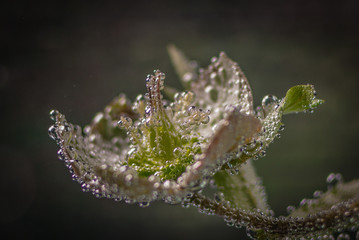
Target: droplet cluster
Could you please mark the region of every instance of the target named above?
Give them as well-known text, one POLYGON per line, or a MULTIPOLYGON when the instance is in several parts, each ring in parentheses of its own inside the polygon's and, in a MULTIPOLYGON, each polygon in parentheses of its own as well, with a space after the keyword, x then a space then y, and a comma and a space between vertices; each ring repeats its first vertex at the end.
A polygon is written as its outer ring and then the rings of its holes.
POLYGON ((339 234, 336 239, 344 239, 349 235, 344 231, 357 231, 359 224, 359 198, 351 199, 337 204, 328 209, 314 214, 310 214, 304 217, 274 217, 267 213, 262 212, 258 210, 251 210, 235 209, 229 204, 225 202, 209 199, 200 194, 195 194, 190 200, 190 204, 200 209, 200 212, 211 215, 215 214, 223 217, 228 226, 246 227, 248 236, 252 238, 265 239, 333 239, 334 234, 339 234))
POLYGON ((72 172, 74 179, 78 180, 86 191, 91 191, 97 196, 104 196, 114 198, 118 200, 123 199, 128 202, 148 202, 154 199, 163 198, 169 202, 178 201, 191 191, 203 188, 207 183, 209 178, 235 155, 240 155, 241 151, 231 152, 236 145, 241 146, 257 132, 257 123, 253 117, 243 118, 240 114, 253 116, 252 99, 251 91, 247 80, 237 64, 222 53, 218 59, 213 59, 212 63, 207 70, 202 70, 196 82, 192 82, 192 91, 175 94, 175 102, 168 104, 163 101, 161 91, 164 86, 165 74, 156 69, 153 75, 148 75, 146 82, 147 94, 138 96, 133 105, 123 94, 114 99, 104 111, 96 115, 92 123, 83 130, 67 122, 64 116, 56 111, 51 113, 51 118, 56 122, 49 130, 50 136, 55 139, 60 147, 59 158, 65 161, 72 172), (240 123, 249 124, 249 131, 238 130, 240 123), (202 84, 205 89, 204 94, 200 92, 202 84), (227 143, 220 140, 233 139, 227 143), (217 129, 221 130, 218 134, 214 134, 217 129), (216 118, 212 122, 212 114, 216 118), (231 134, 232 129, 237 135, 231 134))
POLYGON ((214 57, 207 69, 200 69, 199 79, 192 83, 192 90, 196 96, 195 104, 201 108, 211 110, 211 119, 210 124, 199 129, 203 136, 210 136, 212 133, 211 128, 216 129, 215 125, 225 118, 227 114, 231 112, 235 108, 245 115, 254 115, 253 106, 253 99, 250 86, 244 74, 238 65, 226 56, 226 54, 222 52, 218 58, 214 57))
POLYGON ((257 209, 250 210, 246 210, 239 208, 234 208, 230 202, 224 200, 223 195, 216 195, 214 200, 209 199, 200 194, 196 194, 190 201, 190 204, 201 209, 199 212, 223 216, 228 226, 246 227, 248 237, 255 239, 338 239, 350 239, 350 235, 358 235, 359 223, 359 180, 344 183, 340 174, 336 173, 332 173, 327 177, 328 188, 328 192, 324 193, 320 191, 313 192, 314 199, 303 199, 298 207, 306 209, 304 213, 300 212, 293 206, 289 206, 287 209, 290 214, 290 217, 273 217, 272 211, 264 212, 257 209), (333 184, 333 179, 339 180, 333 184))
MULTIPOLYGON (((199 78, 192 67, 188 67, 191 71, 183 75, 183 81, 186 85, 191 85, 191 91, 174 94, 174 102, 170 103, 164 101, 161 91, 164 87, 165 74, 158 70, 146 78, 147 94, 138 96, 133 104, 123 95, 116 98, 83 129, 68 122, 63 115, 56 110, 50 111, 50 118, 55 122, 49 129, 49 135, 59 146, 58 157, 69 169, 73 179, 79 182, 83 190, 91 193, 98 197, 104 197, 128 203, 137 203, 142 207, 148 207, 151 201, 161 199, 168 203, 181 203, 183 207, 195 206, 201 213, 223 216, 228 226, 245 227, 248 237, 255 239, 330 239, 344 240, 354 236, 359 240, 359 181, 344 183, 341 174, 331 173, 327 178, 328 192, 315 191, 312 199, 303 199, 297 208, 291 205, 287 209, 289 216, 275 217, 266 202, 266 196, 259 178, 245 176, 250 174, 250 160, 265 156, 267 147, 280 133, 284 127, 281 121, 285 102, 270 94, 263 98, 261 106, 254 111, 251 89, 245 76, 237 64, 221 53, 219 58, 213 58, 209 68, 199 70, 199 78), (219 170, 226 170, 231 174, 254 180, 243 184, 250 193, 263 201, 255 203, 254 198, 248 199, 246 209, 231 203, 219 188, 213 200, 202 195, 202 190, 210 182, 217 187, 212 178, 219 170), (238 168, 247 161, 246 167, 238 168), (249 207, 252 203, 258 208, 249 207)), ((315 92, 308 101, 310 113, 322 100, 315 100, 315 92)))
POLYGON ((192 92, 176 93, 174 102, 168 105, 163 104, 162 95, 160 91, 163 87, 165 76, 161 71, 155 70, 153 75, 148 75, 146 81, 146 85, 148 92, 145 97, 139 96, 134 106, 133 110, 142 116, 134 123, 130 118, 122 117, 119 122, 119 126, 126 131, 131 143, 130 148, 128 152, 126 164, 137 171, 141 177, 158 176, 162 182, 169 179, 176 180, 182 173, 186 171, 186 167, 194 163, 195 159, 194 156, 201 153, 205 141, 199 134, 192 131, 199 126, 209 122, 209 111, 205 111, 193 105, 194 96, 192 92), (146 105, 144 114, 141 114, 144 105, 146 105))
POLYGON ((209 122, 209 111, 205 111, 193 105, 194 96, 192 92, 185 92, 176 96, 176 101, 168 106, 163 103, 160 91, 163 87, 164 74, 157 70, 154 75, 149 75, 146 80, 148 91, 145 97, 139 96, 133 106, 123 94, 114 99, 104 112, 97 114, 91 124, 82 129, 67 122, 64 115, 55 110, 51 111, 50 118, 56 123, 48 129, 50 137, 55 140, 60 147, 58 154, 60 160, 63 160, 70 171, 74 180, 80 183, 84 191, 92 192, 94 196, 112 198, 118 201, 123 200, 129 203, 139 202, 141 206, 147 206, 150 201, 163 198, 166 202, 173 203, 179 202, 195 189, 203 188, 207 182, 198 172, 198 163, 186 169, 186 167, 194 163, 196 154, 200 154, 203 146, 200 144, 207 142, 197 133, 192 131, 200 126, 209 122), (157 164, 149 162, 157 168, 149 174, 141 174, 141 165, 131 164, 131 157, 137 152, 141 153, 144 161, 159 160, 157 164), (168 180, 161 175, 161 171, 169 175, 174 174, 168 180), (177 177, 186 171, 183 177, 177 177), (155 155, 157 159, 150 158, 155 155), (193 177, 194 172, 197 176, 193 177))
POLYGON ((55 124, 49 128, 49 135, 59 144, 60 148, 58 155, 60 160, 63 160, 70 171, 74 180, 78 181, 85 192, 91 192, 97 197, 102 197, 111 198, 117 201, 123 200, 127 203, 132 203, 139 202, 141 206, 146 207, 150 201, 158 199, 165 198, 170 202, 179 202, 184 194, 177 183, 173 181, 165 181, 163 184, 158 177, 152 176, 145 178, 139 177, 137 172, 130 168, 123 165, 119 155, 90 142, 88 135, 83 136, 79 131, 75 131, 72 125, 68 123, 63 115, 54 110, 50 113, 55 116, 55 124))
POLYGON ((272 95, 268 95, 263 98, 262 102, 262 106, 257 108, 257 112, 256 117, 260 120, 262 125, 261 130, 256 138, 250 142, 239 147, 236 155, 233 155, 233 158, 227 163, 229 164, 223 166, 223 169, 227 170, 233 174, 236 174, 241 165, 250 159, 256 160, 260 157, 266 157, 266 149, 275 139, 280 137, 280 132, 284 130, 284 125, 281 121, 282 117, 282 114, 280 106, 281 102, 278 98, 272 95))

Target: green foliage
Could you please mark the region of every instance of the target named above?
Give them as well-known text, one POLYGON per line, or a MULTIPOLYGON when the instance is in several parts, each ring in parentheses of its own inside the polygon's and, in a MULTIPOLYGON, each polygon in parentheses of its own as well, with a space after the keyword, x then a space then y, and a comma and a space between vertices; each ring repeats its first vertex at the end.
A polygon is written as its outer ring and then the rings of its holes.
POLYGON ((295 86, 289 89, 284 99, 284 103, 282 107, 283 114, 295 113, 310 110, 325 102, 323 100, 317 99, 315 97, 316 93, 313 86, 308 84, 309 85, 301 85, 295 86))

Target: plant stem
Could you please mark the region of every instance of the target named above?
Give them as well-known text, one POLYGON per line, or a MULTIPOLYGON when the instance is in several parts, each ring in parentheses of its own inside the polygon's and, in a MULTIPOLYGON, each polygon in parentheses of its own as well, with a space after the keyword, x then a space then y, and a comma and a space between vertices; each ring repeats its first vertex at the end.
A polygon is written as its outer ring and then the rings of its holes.
POLYGON ((257 238, 264 238, 268 239, 288 236, 297 237, 311 235, 318 236, 335 232, 341 230, 357 226, 359 222, 359 198, 355 198, 332 206, 331 208, 303 218, 283 217, 274 217, 257 210, 248 211, 232 207, 224 202, 218 202, 208 198, 196 192, 189 201, 192 205, 200 209, 201 212, 209 214, 214 214, 225 218, 228 223, 233 224, 239 227, 246 227, 247 229, 258 233, 257 238))

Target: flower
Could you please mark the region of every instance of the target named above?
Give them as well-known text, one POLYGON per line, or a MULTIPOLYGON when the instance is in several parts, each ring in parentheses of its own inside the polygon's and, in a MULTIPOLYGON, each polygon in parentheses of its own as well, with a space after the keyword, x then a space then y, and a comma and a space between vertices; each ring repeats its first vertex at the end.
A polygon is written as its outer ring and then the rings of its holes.
POLYGON ((324 101, 317 98, 313 85, 297 85, 288 90, 285 97, 280 99, 272 95, 264 96, 261 105, 254 110, 252 93, 248 81, 238 65, 222 53, 205 69, 198 69, 196 64, 187 60, 177 48, 170 46, 169 52, 183 85, 188 90, 180 92, 164 86, 165 74, 158 70, 146 78, 147 94, 139 95, 133 103, 122 94, 117 97, 82 130, 80 126, 68 123, 64 115, 55 110, 50 111, 50 117, 55 123, 49 129, 49 135, 59 146, 58 157, 65 162, 75 180, 80 183, 84 191, 89 191, 98 197, 105 197, 132 203, 137 202, 144 207, 154 200, 162 199, 169 203, 182 202, 183 207, 191 205, 199 208, 201 212, 223 216, 228 225, 245 226, 249 236, 264 239, 314 237, 327 237, 334 233, 342 233, 338 236, 346 237, 344 230, 356 230, 359 222, 359 180, 343 183, 341 175, 333 174, 328 177, 330 187, 325 194, 315 194, 315 199, 303 200, 298 210, 293 207, 289 217, 274 217, 267 203, 264 189, 251 163, 252 159, 265 156, 265 150, 274 139, 279 136, 284 127, 281 121, 283 115, 300 112, 310 112, 324 101), (217 192, 213 200, 200 193, 209 182, 214 183, 217 192), (166 92, 172 101, 164 100, 161 91, 166 92))
POLYGON ((82 186, 85 191, 91 191, 97 196, 107 197, 130 202, 148 202, 162 198, 170 202, 178 202, 192 193, 201 189, 207 184, 209 179, 224 165, 241 153, 241 147, 251 142, 260 131, 262 124, 255 114, 253 107, 251 90, 246 78, 238 66, 222 52, 218 59, 214 59, 211 65, 205 70, 201 70, 198 80, 193 82, 191 91, 176 93, 172 103, 164 102, 161 91, 164 87, 165 74, 156 69, 153 75, 148 75, 146 79, 146 86, 148 91, 145 96, 139 95, 133 104, 122 94, 111 102, 102 113, 97 114, 91 124, 84 128, 83 135, 80 127, 67 122, 64 115, 55 110, 51 111, 51 117, 56 123, 48 129, 50 135, 60 147, 58 154, 59 158, 65 161, 73 176, 82 186))
MULTIPOLYGON (((222 53, 205 69, 198 69, 178 50, 172 46, 168 49, 183 83, 189 90, 172 94, 173 102, 164 101, 161 92, 164 88, 165 74, 158 70, 146 78, 147 94, 139 95, 133 103, 122 94, 115 98, 102 112, 97 114, 91 123, 83 129, 68 122, 64 115, 55 110, 51 110, 50 117, 56 123, 49 128, 49 135, 56 141, 60 148, 58 152, 59 159, 64 161, 72 174, 72 177, 80 183, 84 191, 89 191, 98 197, 105 197, 128 202, 139 202, 142 206, 158 198, 173 203, 184 201, 194 193, 203 189, 214 175, 222 171, 237 172, 240 165, 252 158, 265 154, 265 149, 283 127, 280 121, 287 108, 290 112, 311 109, 322 102, 315 99, 313 86, 297 86, 293 99, 285 99, 281 101, 270 95, 264 97, 261 107, 254 111, 252 93, 248 81, 238 65, 222 53), (301 97, 299 106, 288 103, 296 102, 298 92, 301 97)), ((264 191, 260 188, 258 195, 264 196, 264 191)))

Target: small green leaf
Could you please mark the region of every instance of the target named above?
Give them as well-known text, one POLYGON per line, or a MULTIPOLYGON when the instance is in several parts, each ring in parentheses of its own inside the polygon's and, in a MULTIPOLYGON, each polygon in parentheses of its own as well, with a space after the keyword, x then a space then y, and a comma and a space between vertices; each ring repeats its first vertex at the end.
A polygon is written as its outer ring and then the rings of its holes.
POLYGON ((300 112, 313 109, 314 108, 323 103, 325 101, 318 99, 316 99, 316 94, 313 86, 308 84, 309 85, 298 85, 293 87, 288 90, 286 95, 284 99, 283 98, 284 103, 282 107, 283 114, 286 114, 300 112))
MULTIPOLYGON (((279 101, 277 97, 270 95, 265 96, 262 101, 262 111, 259 117, 262 125, 262 129, 255 142, 245 145, 242 150, 242 154, 238 158, 234 158, 229 161, 229 165, 232 167, 238 167, 249 159, 255 158, 265 155, 265 151, 268 147, 280 133, 284 128, 282 121, 283 114, 285 114, 311 110, 325 101, 318 99, 316 99, 314 87, 311 85, 298 85, 289 89, 285 97, 279 101)), ((228 169, 228 165, 224 165, 221 169, 228 169)))

